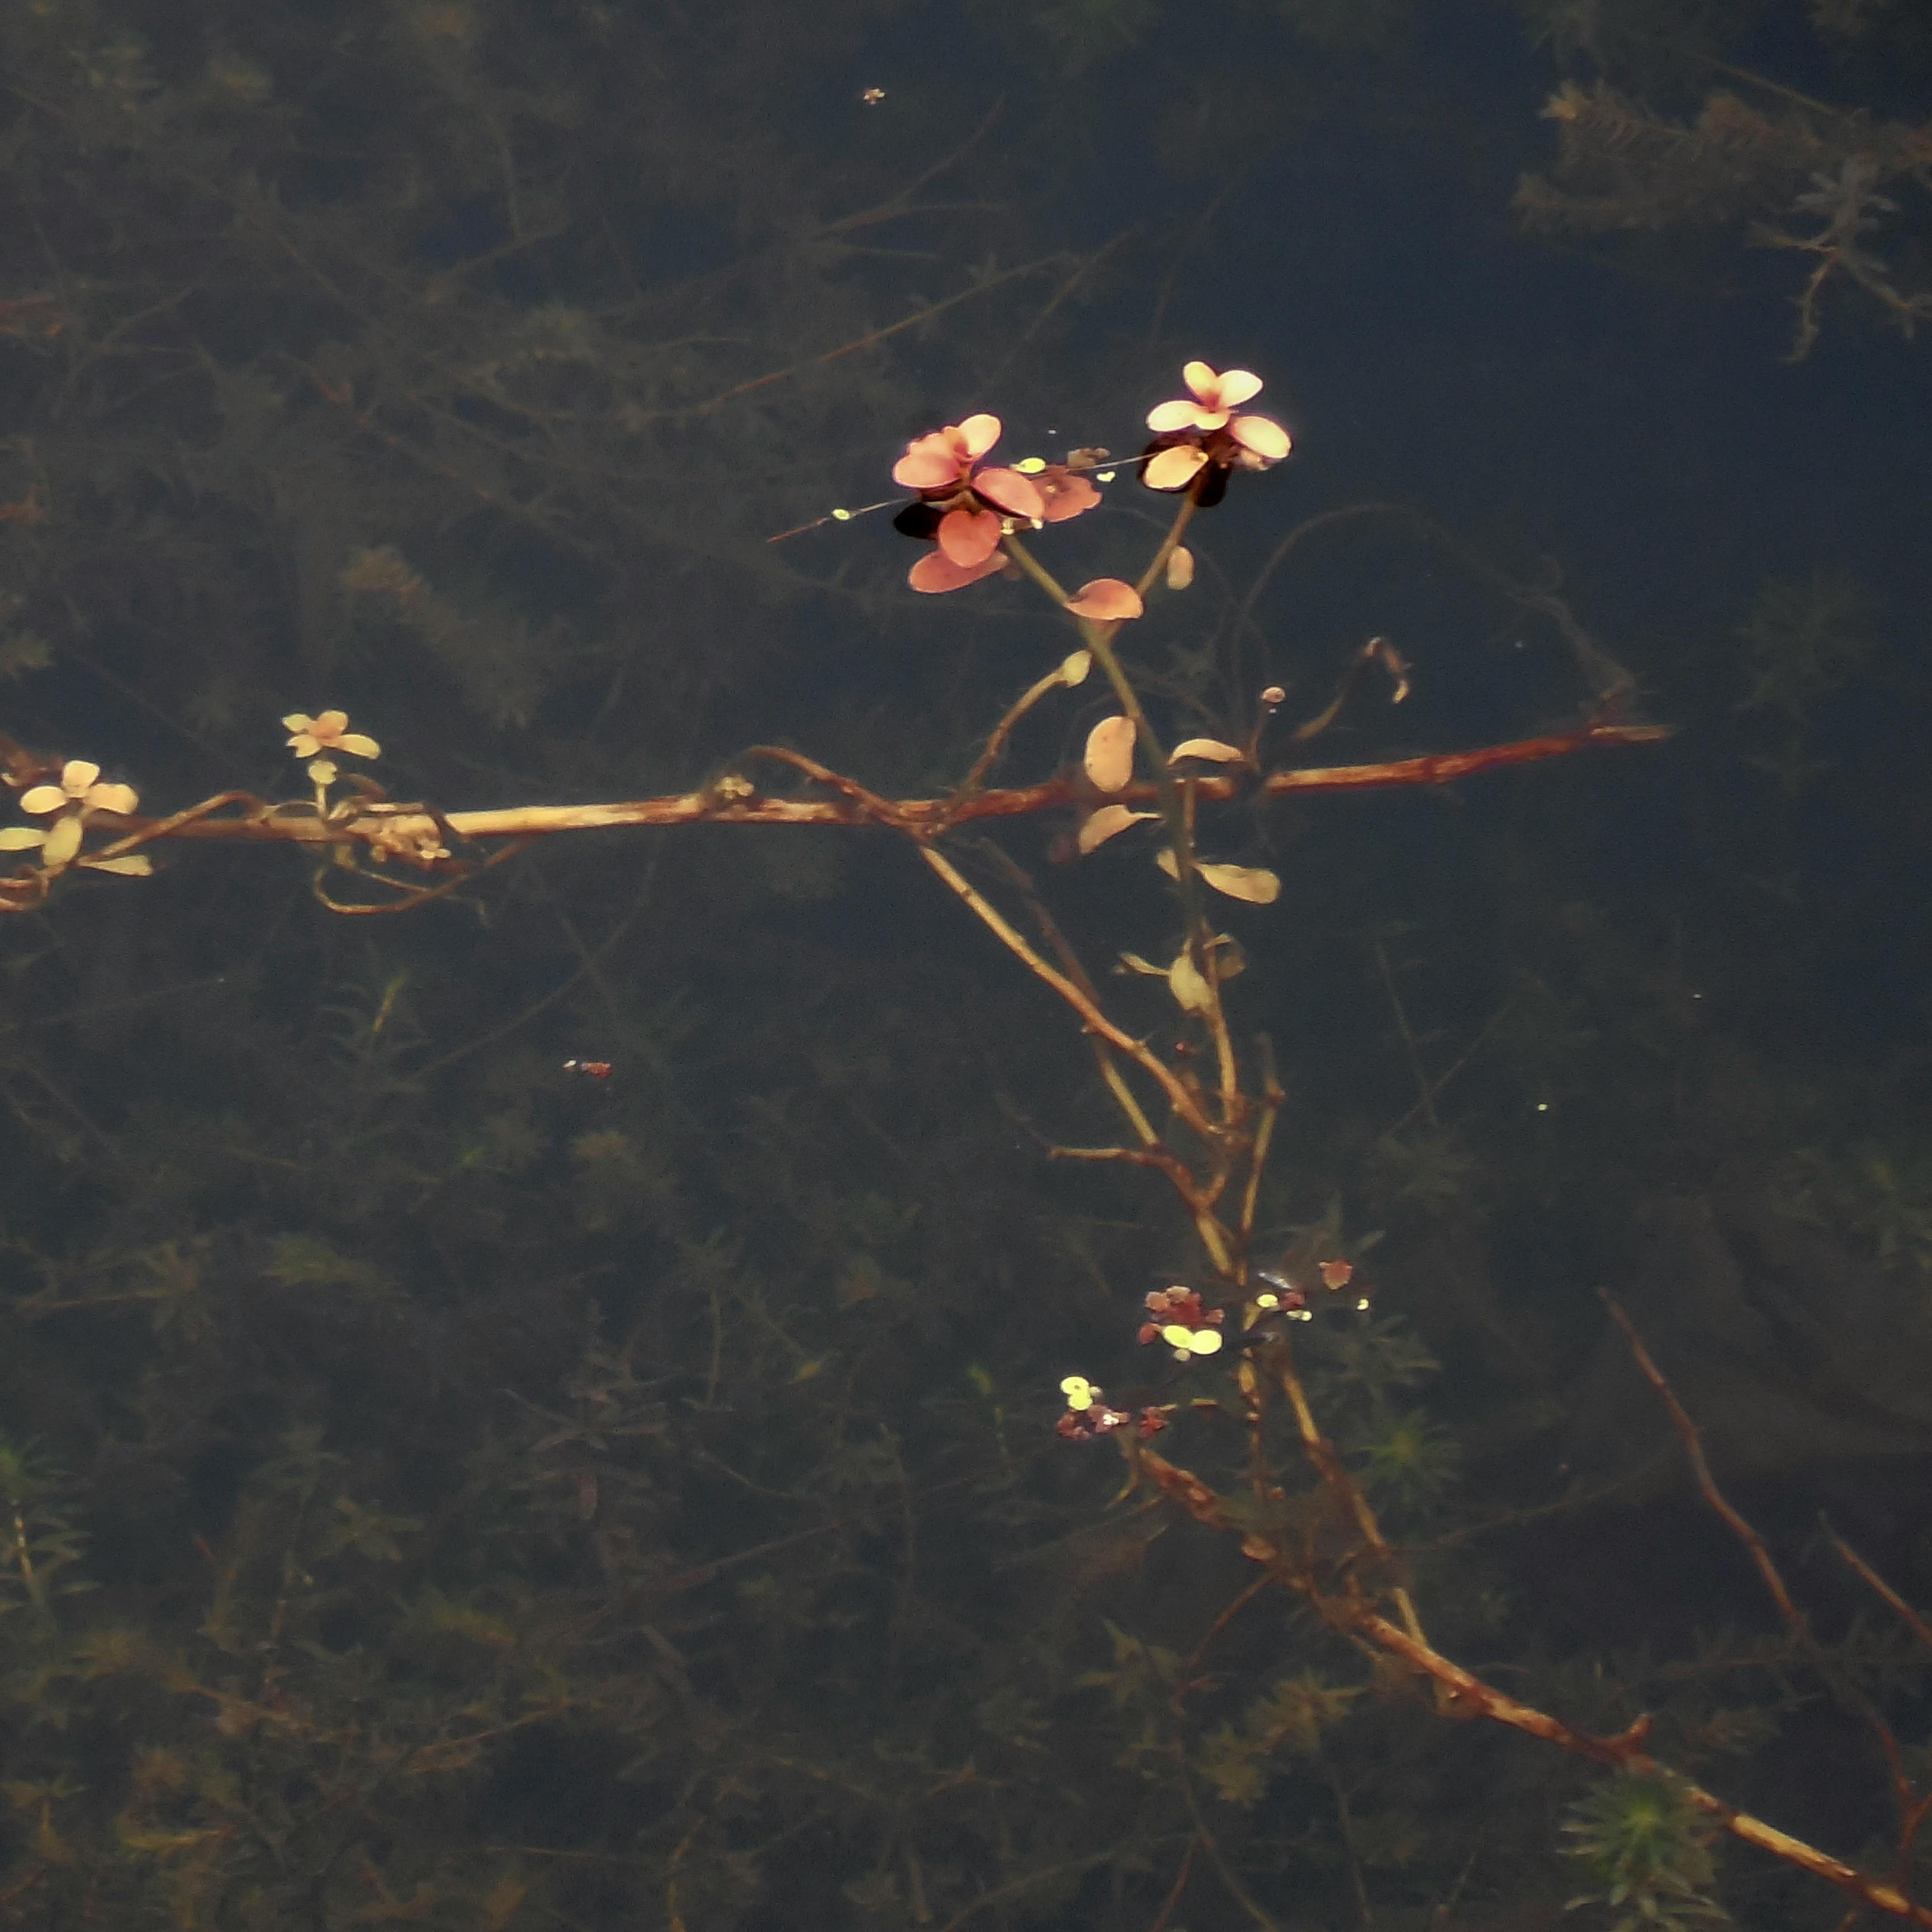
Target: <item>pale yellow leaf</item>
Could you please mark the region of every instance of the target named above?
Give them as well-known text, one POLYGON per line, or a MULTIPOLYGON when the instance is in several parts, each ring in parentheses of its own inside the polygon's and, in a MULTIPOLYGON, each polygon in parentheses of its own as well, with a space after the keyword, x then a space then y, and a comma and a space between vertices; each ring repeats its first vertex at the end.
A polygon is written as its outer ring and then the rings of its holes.
POLYGON ((1166 583, 1170 590, 1178 591, 1190 587, 1195 578, 1195 560, 1190 550, 1184 546, 1178 546, 1170 553, 1166 567, 1166 583))
POLYGON ((1093 729, 1088 737, 1083 762, 1085 774, 1095 788, 1105 794, 1122 791, 1132 780, 1136 733, 1132 721, 1123 715, 1102 719, 1093 729))
POLYGON ((1166 970, 1158 966, 1137 953, 1124 952, 1119 956, 1122 965, 1132 973, 1144 976, 1166 977, 1166 970))
POLYGON ((1169 755, 1170 764, 1189 757, 1224 763, 1238 763, 1244 761, 1245 755, 1240 749, 1222 741, 1207 738, 1192 738, 1177 745, 1169 755))
POLYGON ((1189 956, 1184 952, 1175 958, 1166 975, 1172 993, 1184 1011, 1204 1012, 1211 1010, 1214 1001, 1212 988, 1193 964, 1189 956))
POLYGON ((1225 982, 1245 970, 1246 963, 1244 951, 1231 934, 1217 934, 1208 942, 1208 948, 1213 961, 1215 979, 1220 982, 1225 982))
POLYGON ((1268 869, 1227 864, 1201 863, 1196 868, 1205 883, 1224 895, 1251 903, 1263 904, 1273 903, 1280 894, 1282 884, 1278 876, 1268 869))
POLYGON ((1090 670, 1092 661, 1090 652, 1083 649, 1071 654, 1064 659, 1060 668, 1059 674, 1061 682, 1068 688, 1076 686, 1084 680, 1090 670))
MULTIPOLYGON (((1268 904, 1274 902, 1281 890, 1279 876, 1264 868, 1197 861, 1193 869, 1208 885, 1223 894, 1252 903, 1268 904)), ((1178 864, 1171 850, 1164 847, 1156 854, 1156 862, 1170 878, 1178 878, 1178 864)))
POLYGON ((1158 818, 1157 813, 1134 811, 1124 806, 1114 805, 1101 807, 1083 820, 1078 835, 1078 849, 1083 855, 1090 853, 1135 823, 1158 818))
POLYGON ((98 860, 83 860, 80 862, 87 869, 112 873, 122 875, 144 877, 152 875, 152 866, 150 859, 146 854, 134 854, 98 860))
POLYGON ((59 818, 50 830, 43 848, 44 864, 49 866, 63 866, 72 860, 80 849, 82 838, 82 826, 79 816, 70 814, 59 818))

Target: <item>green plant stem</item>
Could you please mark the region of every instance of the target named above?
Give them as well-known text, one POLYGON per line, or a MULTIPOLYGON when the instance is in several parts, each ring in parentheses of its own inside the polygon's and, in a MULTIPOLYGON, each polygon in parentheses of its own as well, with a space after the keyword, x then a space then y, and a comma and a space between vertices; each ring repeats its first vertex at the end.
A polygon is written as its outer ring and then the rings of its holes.
MULTIPOLYGON (((1122 710, 1135 727, 1136 745, 1150 770, 1168 849, 1174 862, 1174 880, 1191 962, 1210 991, 1212 1009, 1203 1016, 1216 1047, 1221 1091, 1222 1125, 1231 1127, 1244 1110, 1238 1075, 1220 999, 1219 980, 1209 944, 1210 935, 1195 861, 1191 795, 1172 773, 1166 754, 1113 646, 1121 620, 1104 621, 1077 616, 1082 640, 1105 674, 1122 710)), ((1190 489, 1135 589, 1143 598, 1162 571, 1198 508, 1195 489, 1190 489)), ((1054 602, 1064 608, 1070 600, 1067 591, 1014 533, 1003 538, 1006 553, 1054 602)))

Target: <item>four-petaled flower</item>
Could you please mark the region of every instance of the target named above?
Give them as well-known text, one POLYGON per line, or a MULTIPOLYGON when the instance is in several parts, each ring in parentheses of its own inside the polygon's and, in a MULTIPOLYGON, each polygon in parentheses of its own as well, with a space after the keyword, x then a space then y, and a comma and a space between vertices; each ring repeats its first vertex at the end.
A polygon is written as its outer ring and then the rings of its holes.
POLYGON ((22 810, 34 816, 59 815, 49 828, 10 827, 0 832, 0 849, 19 850, 40 847, 44 866, 62 867, 73 860, 80 849, 86 820, 94 811, 132 814, 138 804, 137 794, 125 784, 100 782, 100 766, 87 760, 72 760, 64 764, 58 782, 37 784, 24 793, 20 801, 22 810))
POLYGON ((20 801, 22 810, 35 815, 94 809, 131 814, 138 805, 137 794, 124 784, 99 782, 100 766, 88 760, 73 760, 64 764, 58 783, 36 785, 24 794, 20 801))
POLYGON ((1220 1331, 1225 1311, 1205 1309, 1198 1292, 1178 1285, 1150 1293, 1144 1298, 1151 1318, 1141 1324, 1137 1338, 1144 1346, 1160 1340, 1172 1349, 1177 1359, 1184 1360, 1219 1352, 1224 1340, 1220 1331))
POLYGON ((1236 413, 1239 405, 1256 394, 1263 386, 1261 379, 1246 370, 1218 373, 1203 362, 1190 362, 1182 371, 1190 397, 1162 403, 1150 412, 1147 422, 1156 436, 1144 454, 1141 480, 1150 489, 1173 492, 1190 488, 1204 467, 1213 470, 1196 485, 1196 502, 1209 508, 1225 494, 1227 476, 1234 469, 1259 470, 1288 455, 1292 445, 1288 432, 1269 417, 1236 413))
POLYGON ((300 712, 286 715, 281 722, 291 734, 287 742, 294 755, 299 758, 312 758, 324 748, 365 758, 374 758, 380 754, 380 744, 365 735, 348 731, 348 716, 340 710, 332 710, 314 717, 300 712))
POLYGON ((1000 539, 1015 520, 1034 524, 1064 519, 1088 506, 1077 491, 1054 479, 1052 494, 1016 469, 980 466, 980 460, 999 440, 1002 426, 998 416, 979 413, 911 441, 892 471, 896 482, 918 492, 918 500, 902 509, 893 521, 901 532, 936 543, 937 548, 914 566, 908 578, 914 589, 933 594, 962 587, 1004 567, 1000 539))

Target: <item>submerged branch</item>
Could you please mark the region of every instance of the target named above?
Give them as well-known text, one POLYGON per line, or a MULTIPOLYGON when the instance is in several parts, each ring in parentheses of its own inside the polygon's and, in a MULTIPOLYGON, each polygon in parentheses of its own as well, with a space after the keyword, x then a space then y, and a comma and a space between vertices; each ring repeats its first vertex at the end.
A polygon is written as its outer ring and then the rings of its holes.
MULTIPOLYGON (((464 839, 528 838, 595 829, 700 824, 844 826, 886 823, 904 831, 934 830, 970 820, 1024 817, 1082 806, 1088 795, 1075 778, 1061 776, 1029 786, 988 790, 969 796, 877 800, 855 788, 837 800, 772 796, 730 784, 633 801, 449 812, 440 820, 464 839)), ((1266 797, 1325 790, 1352 790, 1450 783, 1480 772, 1600 748, 1660 742, 1672 734, 1669 726, 1590 723, 1573 730, 1458 752, 1364 764, 1283 770, 1266 774, 1252 788, 1266 797)), ((103 812, 90 814, 89 824, 142 844, 155 838, 351 844, 365 842, 379 824, 393 843, 436 833, 438 820, 425 808, 386 806, 381 815, 332 821, 272 810, 233 818, 179 814, 172 822, 103 812)), ((1250 788, 1240 778, 1215 775, 1193 781, 1202 802, 1226 802, 1250 788)), ((1109 799, 1111 802, 1144 803, 1157 795, 1154 784, 1139 781, 1109 799)))

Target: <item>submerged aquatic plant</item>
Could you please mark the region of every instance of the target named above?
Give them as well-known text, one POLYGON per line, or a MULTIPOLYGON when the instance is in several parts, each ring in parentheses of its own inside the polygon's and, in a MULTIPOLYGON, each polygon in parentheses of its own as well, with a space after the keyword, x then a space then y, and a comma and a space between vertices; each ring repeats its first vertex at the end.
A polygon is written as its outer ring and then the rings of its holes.
POLYGON ((55 1597, 90 1588, 84 1580, 59 1581, 62 1573, 81 1560, 88 1538, 58 1504, 60 1498, 72 1488, 55 1464, 36 1447, 0 1436, 0 1531, 5 1537, 5 1562, 0 1568, 0 1612, 25 1603, 41 1618, 52 1618, 55 1597))
POLYGON ((1570 1900, 1571 1910, 1588 1904, 1604 1906, 1614 1913, 1613 1932, 1636 1932, 1646 1927, 1664 1932, 1726 1922, 1729 1916, 1712 1894, 1716 1877, 1711 1826, 1692 1806, 1680 1784, 1665 1773, 1616 1774, 1601 1780, 1574 1805, 1562 1830, 1574 1841, 1565 1849, 1586 1864, 1595 1888, 1570 1900))
MULTIPOLYGON (((1239 1810, 1290 1776, 1320 1792, 1333 1857, 1365 1870, 1400 1865, 1415 1828, 1393 1804, 1372 1818, 1344 1763, 1358 1712, 1476 1718, 1619 1770, 1618 1792, 1667 1794, 1583 1814, 1602 1897, 1686 1914, 1704 1900, 1708 1821, 1763 1842, 1758 1821, 1665 1769, 1641 1722, 1606 1737, 1459 1664, 1445 1648, 1464 1614, 1424 1619, 1430 1564, 1388 1533, 1385 1503, 1409 1519, 1439 1509, 1456 1471, 1455 1444, 1421 1412, 1390 1398, 1428 1372, 1394 1316, 1369 1320, 1368 1237, 1346 1238, 1339 1209, 1263 1266, 1286 1095, 1270 1048, 1239 1008, 1247 950, 1268 920, 1292 916, 1295 895, 1252 846, 1246 814, 1313 790, 1432 784, 1594 747, 1655 742, 1659 729, 1594 699, 1571 728, 1533 738, 1342 767, 1309 768, 1294 755, 1335 723, 1372 664, 1400 702, 1415 668, 1385 638, 1358 652, 1338 687, 1288 721, 1285 683, 1204 721, 1140 662, 1136 629, 1193 580, 1175 564, 1196 515, 1288 453, 1272 419, 1240 413, 1258 378, 1191 362, 1186 396, 1155 406, 1143 480, 1178 500, 1138 572, 1068 587, 1052 568, 1059 526, 1093 506, 1104 472, 1090 449, 1058 466, 988 467, 999 420, 988 412, 914 440, 892 466, 916 500, 901 516, 930 548, 913 586, 932 592, 1006 572, 1038 590, 1058 628, 1037 674, 947 788, 896 796, 783 743, 753 745, 688 792, 613 802, 449 812, 393 797, 331 756, 374 757, 340 712, 285 713, 310 794, 284 801, 226 790, 164 819, 64 792, 113 836, 85 859, 74 833, 51 861, 0 879, 0 904, 44 904, 70 866, 138 858, 167 841, 294 844, 329 910, 356 916, 409 910, 470 886, 531 841, 626 826, 816 826, 896 834, 967 915, 1070 1017, 1112 1113, 1113 1136, 1046 1142, 1052 1158, 1097 1175, 1151 1178, 1166 1191, 1188 1250, 1160 1287, 1114 1302, 1083 1345, 1123 1364, 1064 1363, 1035 1384, 1041 1436, 1118 1453, 1144 1508, 1226 1539, 1250 1577, 1190 1657, 1117 1628, 1116 1669, 1082 1675, 1055 1630, 1003 1670, 970 1726, 950 1679, 971 1646, 934 1638, 944 1592, 920 1580, 921 1563, 946 1563, 916 1532, 928 1420, 958 1396, 920 1391, 919 1421, 866 1414, 856 1364, 896 1311, 921 1310, 909 1232, 944 1190, 909 1205, 872 1175, 818 1166, 800 1121, 801 1082, 769 1082, 743 1111, 747 1146, 777 1150, 771 1198, 721 1162, 714 1187, 738 1190, 748 1223, 782 1204, 832 1286, 814 1308, 774 1285, 771 1256, 722 1232, 680 1189, 675 1155, 711 1130, 658 1067, 662 1103, 638 1106, 620 1124, 628 1066, 649 1066, 653 1022, 608 997, 606 1018, 635 1049, 574 1042, 572 1055, 506 1075, 480 1114, 399 1136, 422 1097, 414 1056, 428 994, 393 971, 341 1015, 357 1103, 329 1114, 311 1080, 287 1149, 234 1147, 232 1158, 328 1201, 336 1228, 252 1229, 238 1274, 296 1322, 326 1291, 379 1359, 414 1324, 434 1324, 404 1286, 410 1262, 374 1266, 358 1251, 369 1230, 420 1230, 422 1244, 460 1284, 468 1255, 489 1248, 506 1192, 570 1148, 585 1216, 518 1249, 506 1354, 555 1349, 544 1276, 555 1250, 617 1232, 660 1264, 662 1293, 640 1297, 606 1257, 580 1272, 627 1310, 587 1310, 580 1353, 553 1388, 508 1392, 442 1516, 413 1490, 437 1442, 366 1470, 356 1431, 305 1415, 252 1424, 259 1452, 232 1480, 194 1643, 162 1654, 96 1636, 87 1683, 154 1680, 211 1720, 196 1754, 130 1779, 128 1840, 171 1884, 178 1919, 212 1924, 230 1884, 278 1906, 296 1896, 334 1901, 392 1803, 428 1807, 444 1780, 484 1780, 522 1749, 568 1762, 581 1730, 591 1768, 539 1786, 648 1788, 662 1813, 662 1916, 694 1923, 704 1901, 722 1924, 749 1908, 762 1864, 798 1835, 850 1830, 872 1861, 854 1902, 903 1900, 921 1922, 1022 1896, 1042 1907, 1114 1854, 1018 1846, 1026 1796, 986 1799, 991 1816, 922 1807, 1058 1787, 1036 1712, 1055 1699, 1104 1688, 1108 1805, 1129 1814, 1109 1844, 1166 1863, 1171 1906, 1200 1862, 1238 1899, 1249 1895, 1202 1794, 1239 1810), (1063 814, 1071 828, 1060 854, 1133 880, 1162 926, 1102 973, 1082 958, 1031 874, 1005 849, 960 834, 1030 814, 1063 814), (1282 1675, 1258 1701, 1228 1687, 1242 1673, 1207 1660, 1247 1605, 1280 1599, 1297 1642, 1376 1660, 1369 1682, 1282 1675), (846 1726, 803 1769, 760 1700, 784 1659, 822 1645, 863 1654, 825 1724, 846 1726), (1055 734, 1082 748, 1030 783, 994 785, 1028 722, 1101 686, 1098 720, 1060 716, 1055 734), (808 1588, 772 1567, 809 1541, 825 1552, 808 1588), (340 1174, 309 1146, 318 1121, 336 1126, 340 1174), (876 1550, 896 1534, 900 1571, 882 1590, 876 1550), (998 1742, 998 1775, 981 1773, 980 1732, 998 1742)), ((449 1836, 399 1851, 368 1882, 370 1915, 505 1924, 524 1906, 514 1869, 484 1883, 449 1836)), ((80 1549, 30 1462, 18 1463, 16 1586, 46 1616, 51 1574, 80 1549)), ((962 1310, 988 1348, 1024 1360, 1036 1346, 1022 1286, 1007 1282, 962 1310)), ((1068 1598, 1110 1592, 1142 1562, 1147 1540, 1130 1534, 1067 1556, 1068 1598)), ((811 1077, 863 1118, 874 1097, 866 1057, 830 1030, 811 1077)), ((1780 1853, 1870 1905, 1886 1889, 1798 1841, 1780 1853)), ((406 1436, 416 1405, 433 1410, 442 1336, 411 1360, 434 1365, 388 1394, 406 1436)), ((1035 1508, 1016 1487, 985 1507, 1025 1525, 1035 1508)), ((992 1427, 1003 1453, 1018 1431, 998 1403, 992 1427)))

